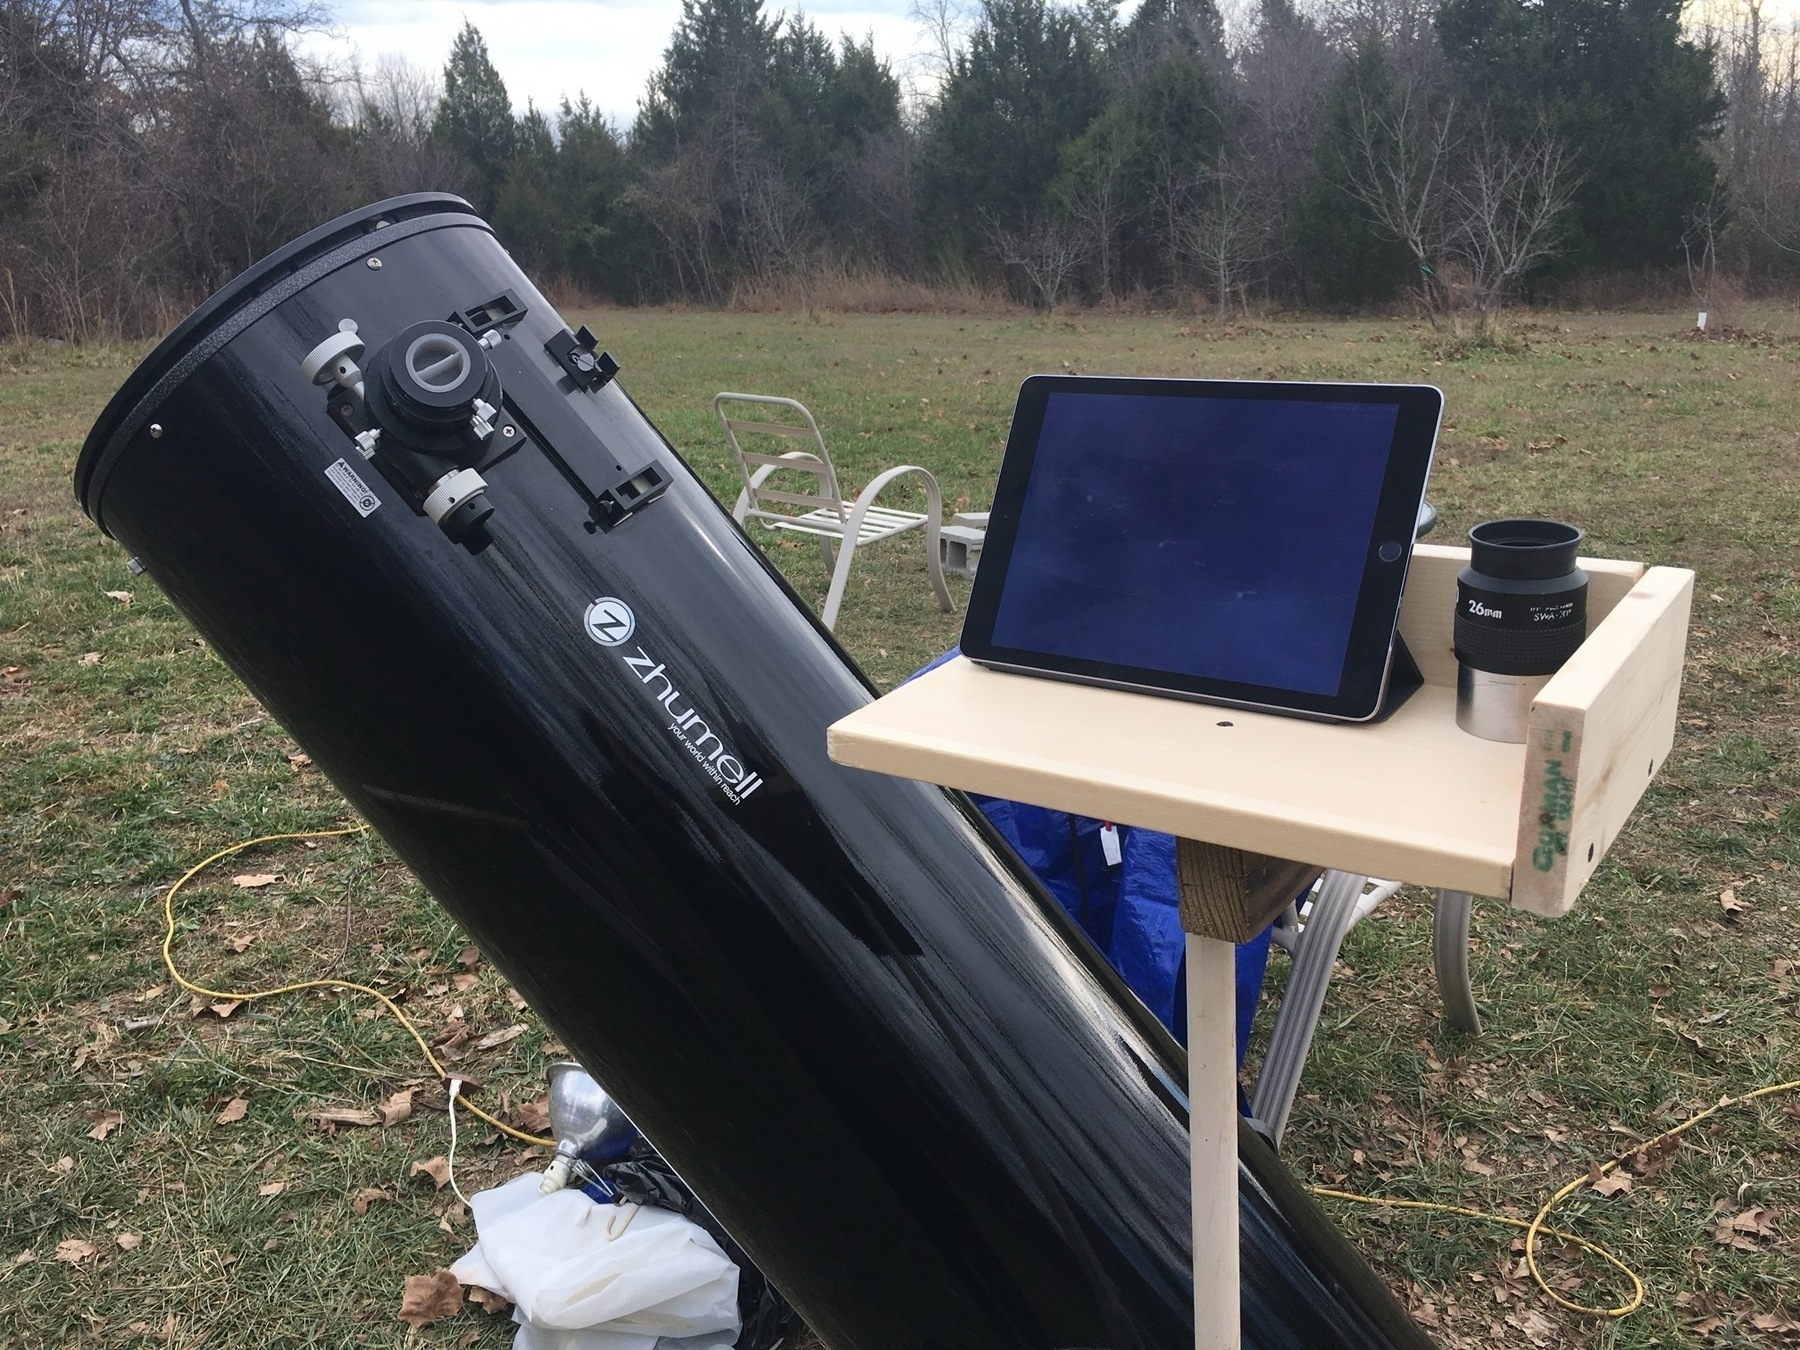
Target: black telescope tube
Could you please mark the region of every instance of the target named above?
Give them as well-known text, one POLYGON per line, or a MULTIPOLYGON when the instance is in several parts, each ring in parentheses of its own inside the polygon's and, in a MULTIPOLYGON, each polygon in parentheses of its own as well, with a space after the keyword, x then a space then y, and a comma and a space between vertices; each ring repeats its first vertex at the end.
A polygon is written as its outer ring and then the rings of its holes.
MULTIPOLYGON (((295 241, 211 298, 134 371, 91 431, 75 473, 83 509, 125 547, 620 1103, 833 1350, 1039 1350, 1193 1346, 1184 1056, 958 793, 832 764, 824 728, 872 697, 867 681, 622 390, 571 374, 572 335, 467 204, 424 193, 367 207, 295 241), (505 403, 475 431, 490 517, 474 545, 454 543, 406 494, 355 398, 308 381, 301 359, 351 321, 370 355, 408 325, 451 318, 482 339, 505 403)), ((1262 1143, 1246 1133, 1240 1166, 1244 1344, 1261 1350, 1429 1344, 1262 1143)))

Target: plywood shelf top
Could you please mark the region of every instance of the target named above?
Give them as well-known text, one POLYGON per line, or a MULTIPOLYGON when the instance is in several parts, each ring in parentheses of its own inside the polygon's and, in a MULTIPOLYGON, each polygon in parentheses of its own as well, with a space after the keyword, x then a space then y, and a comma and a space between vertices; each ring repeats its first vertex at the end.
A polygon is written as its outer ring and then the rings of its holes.
POLYGON ((1463 732, 1456 724, 1451 618, 1466 550, 1422 545, 1415 552, 1399 626, 1427 681, 1387 722, 1365 725, 1327 724, 992 671, 958 657, 830 726, 827 750, 839 763, 1171 833, 1175 836, 1322 867, 1498 897, 1548 917, 1567 912, 1672 748, 1693 577, 1686 570, 1583 558, 1589 578, 1589 637, 1533 704, 1527 745, 1497 744, 1463 732))
POLYGON ((1333 868, 1500 896, 1510 893, 1526 747, 1488 742, 1462 732, 1454 723, 1454 690, 1426 685, 1385 723, 1363 726, 1331 725, 992 671, 958 657, 840 721, 827 732, 830 755, 838 762, 1333 868))

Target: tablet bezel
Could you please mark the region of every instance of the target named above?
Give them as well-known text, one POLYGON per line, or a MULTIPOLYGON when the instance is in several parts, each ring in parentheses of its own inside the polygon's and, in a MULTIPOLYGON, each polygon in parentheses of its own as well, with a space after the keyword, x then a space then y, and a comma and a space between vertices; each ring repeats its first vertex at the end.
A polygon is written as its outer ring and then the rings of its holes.
POLYGON ((1442 413, 1443 393, 1430 385, 1034 375, 1021 384, 963 630, 962 650, 970 659, 990 667, 1226 705, 1338 721, 1367 721, 1379 715, 1390 672, 1400 604, 1442 413), (1054 393, 1283 401, 1379 403, 1397 406, 1394 436, 1372 527, 1364 550, 1364 567, 1338 692, 1325 695, 996 645, 992 638, 1049 398, 1054 393), (1390 562, 1379 555, 1383 544, 1400 543, 1399 557, 1390 562))

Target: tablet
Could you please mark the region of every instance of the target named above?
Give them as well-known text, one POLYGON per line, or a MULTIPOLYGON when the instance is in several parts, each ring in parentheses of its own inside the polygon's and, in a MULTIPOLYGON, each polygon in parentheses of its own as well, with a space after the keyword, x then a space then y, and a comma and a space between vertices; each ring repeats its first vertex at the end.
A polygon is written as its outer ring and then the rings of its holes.
POLYGON ((1440 421, 1442 394, 1432 386, 1033 376, 1021 388, 965 623, 961 649, 981 665, 1329 720, 1368 721, 1382 710, 1413 539, 1440 421))

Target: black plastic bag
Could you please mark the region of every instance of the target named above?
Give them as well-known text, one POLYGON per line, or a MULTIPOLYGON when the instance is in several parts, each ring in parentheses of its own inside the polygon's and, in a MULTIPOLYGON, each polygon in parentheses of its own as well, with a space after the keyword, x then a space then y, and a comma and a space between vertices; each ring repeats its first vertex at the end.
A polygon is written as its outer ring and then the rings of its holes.
POLYGON ((619 1201, 660 1208, 681 1214, 705 1229, 739 1268, 738 1308, 744 1326, 735 1350, 773 1350, 801 1325, 797 1314, 738 1244, 653 1147, 641 1137, 626 1158, 598 1169, 602 1179, 616 1192, 619 1201))

